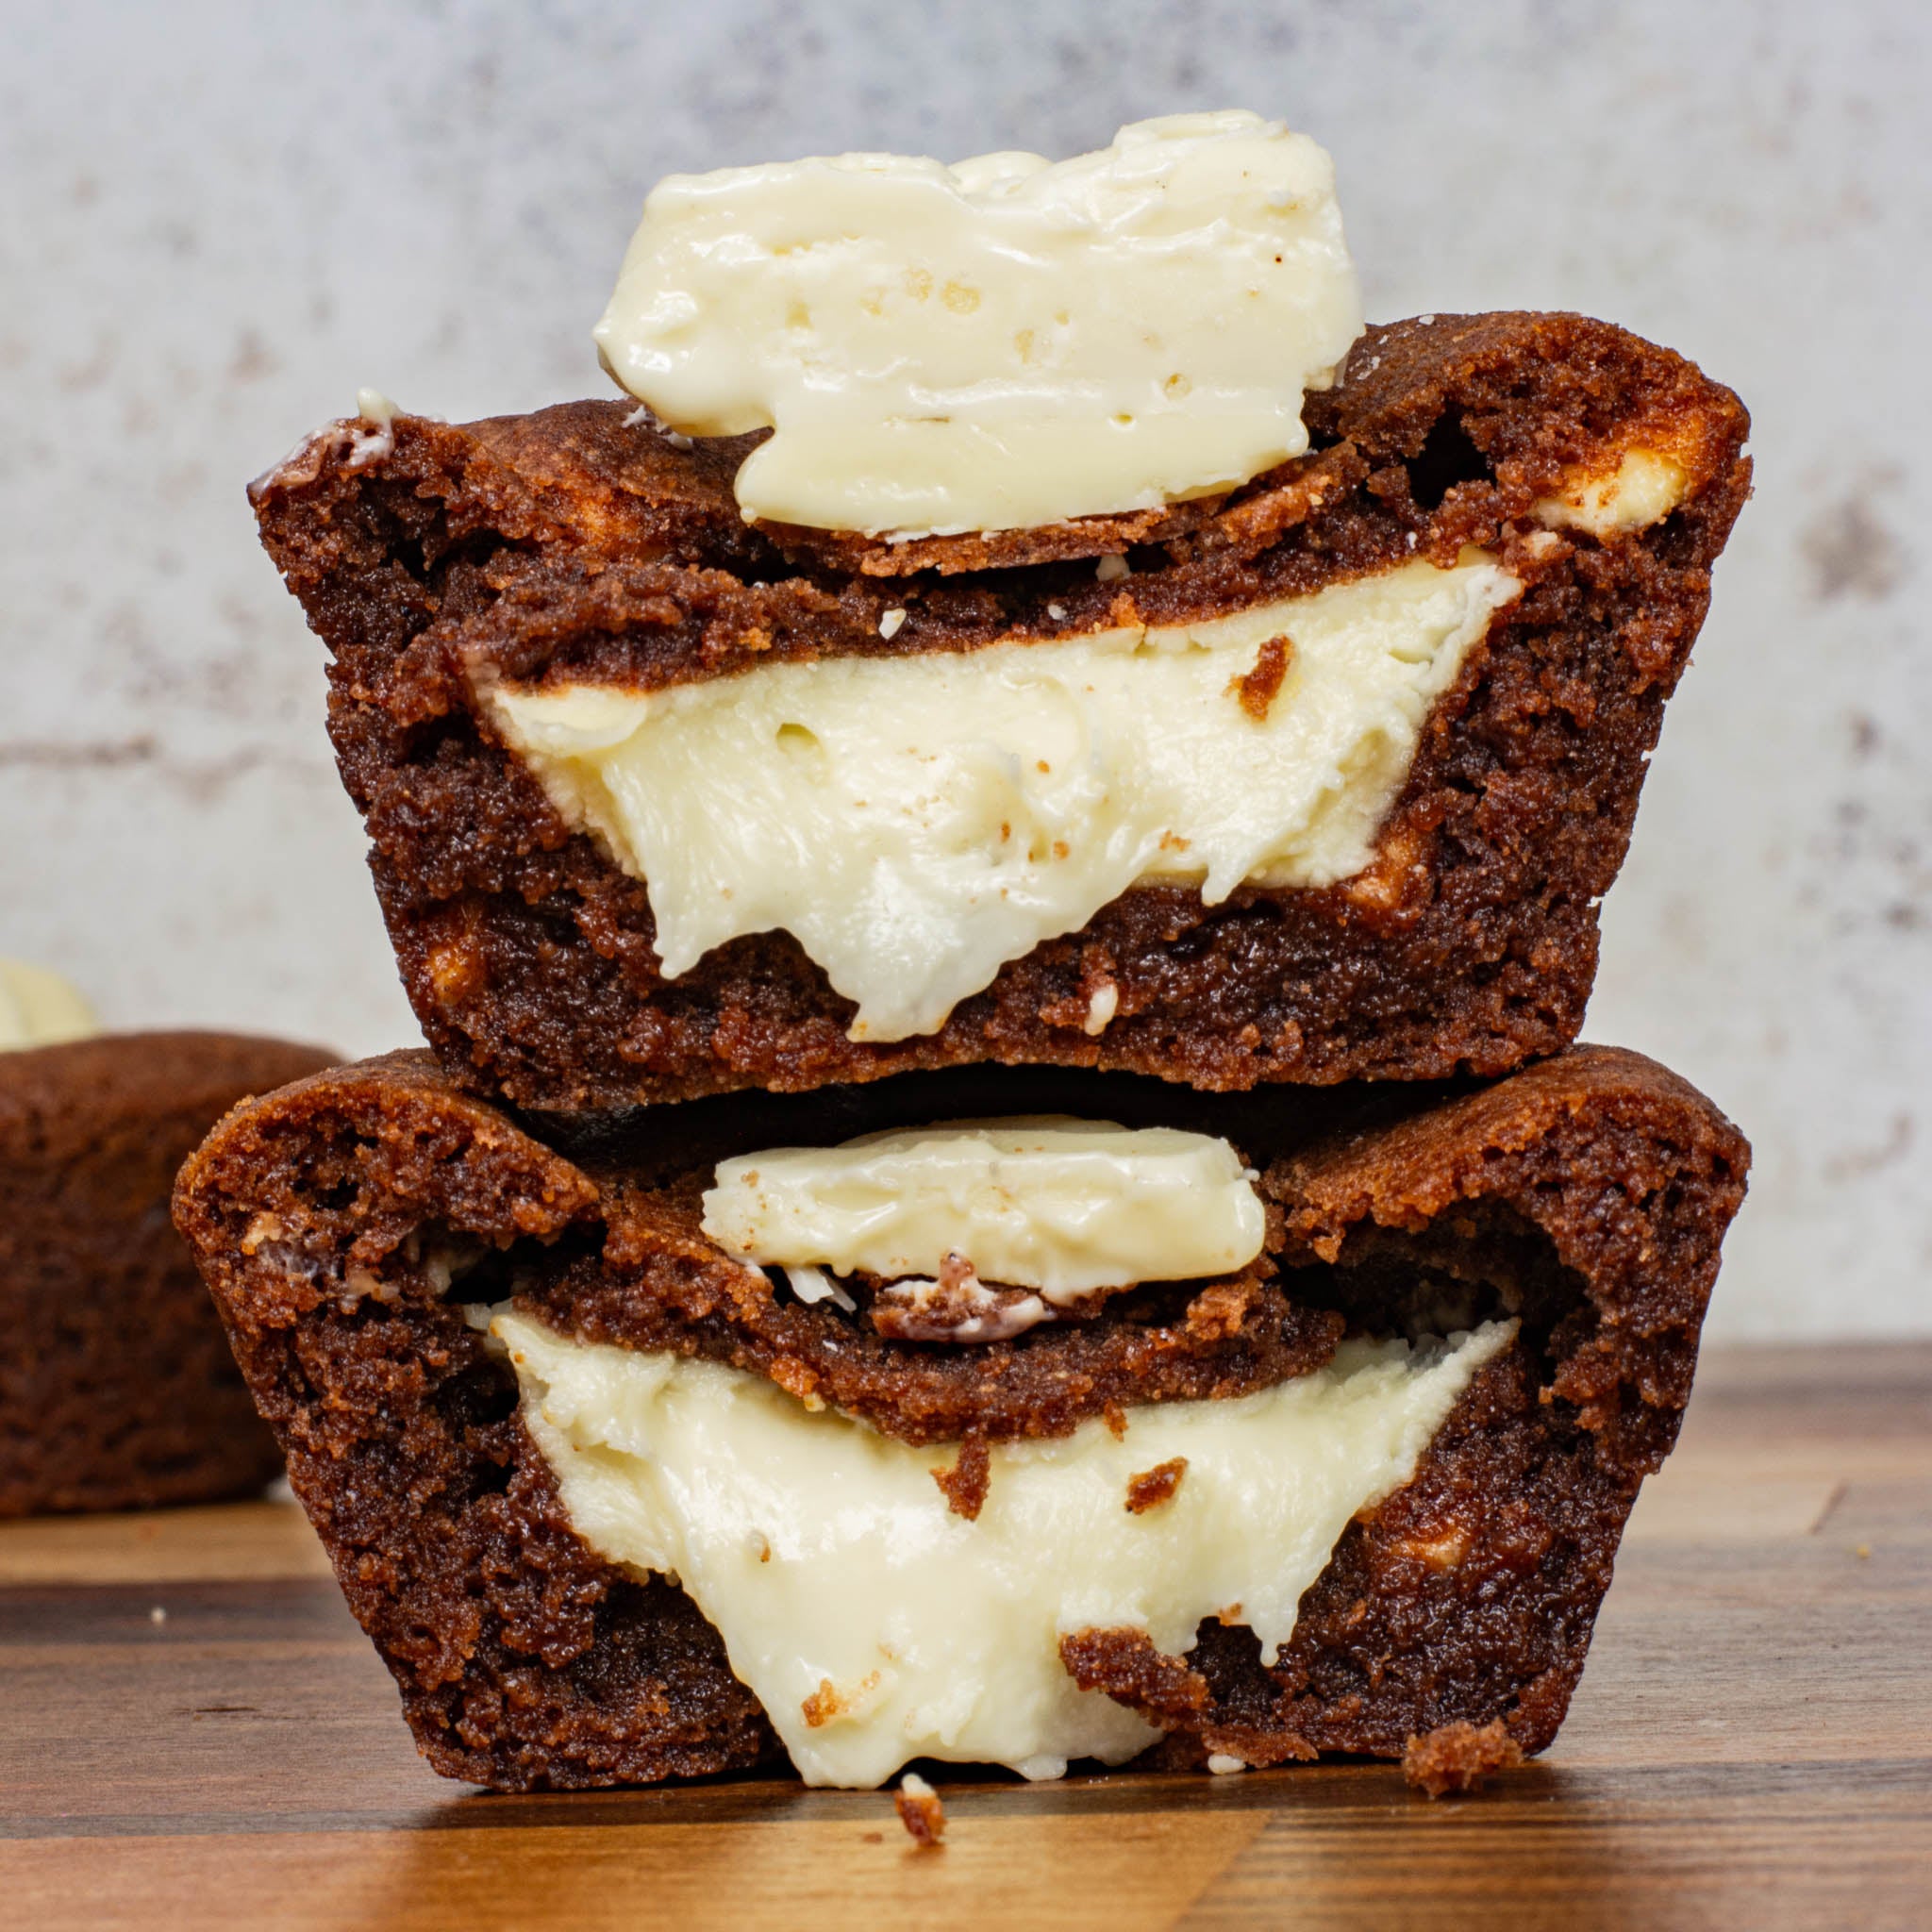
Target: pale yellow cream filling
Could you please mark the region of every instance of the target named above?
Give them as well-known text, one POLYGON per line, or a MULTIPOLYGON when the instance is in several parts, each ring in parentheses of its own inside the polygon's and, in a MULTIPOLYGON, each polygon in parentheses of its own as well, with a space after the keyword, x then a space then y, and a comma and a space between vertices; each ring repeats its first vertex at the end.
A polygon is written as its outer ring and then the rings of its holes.
POLYGON ((1369 865, 1381 822, 1407 777, 1428 710, 1521 582, 1483 552, 1446 569, 1420 562, 1197 625, 1127 626, 1053 641, 997 643, 976 650, 771 664, 724 678, 645 692, 604 686, 521 689, 479 677, 478 695, 495 724, 572 824, 591 832, 649 891, 662 971, 674 979, 728 939, 778 928, 791 933, 857 1009, 851 1038, 887 1041, 938 1029, 953 1008, 1044 940, 1076 929, 1140 879, 1194 880, 1211 905, 1244 883, 1324 887, 1369 865))
POLYGON ((829 1409, 814 1413, 760 1376, 703 1361, 576 1341, 505 1307, 484 1315, 518 1374, 524 1420, 557 1479, 573 1528, 608 1561, 676 1579, 723 1637, 732 1670, 758 1698, 805 1780, 873 1788, 914 1757, 1008 1765, 1031 1777, 1057 1776, 1076 1757, 1121 1763, 1157 1740, 1152 1726, 1100 1693, 1079 1690, 1059 1661, 1059 1637, 1090 1627, 1143 1629, 1164 1653, 1186 1653, 1202 1620, 1220 1614, 1253 1627, 1270 1662, 1293 1632, 1299 1602, 1352 1518, 1405 1483, 1473 1375, 1512 1339, 1515 1324, 1490 1324, 1441 1343, 1345 1342, 1326 1368, 1247 1397, 1132 1407, 1122 1438, 1097 1420, 1063 1439, 995 1445, 984 1507, 973 1522, 952 1511, 931 1474, 952 1453, 906 1445, 829 1409), (1139 1514, 1125 1507, 1129 1479, 1177 1457, 1187 1464, 1172 1497, 1139 1514))

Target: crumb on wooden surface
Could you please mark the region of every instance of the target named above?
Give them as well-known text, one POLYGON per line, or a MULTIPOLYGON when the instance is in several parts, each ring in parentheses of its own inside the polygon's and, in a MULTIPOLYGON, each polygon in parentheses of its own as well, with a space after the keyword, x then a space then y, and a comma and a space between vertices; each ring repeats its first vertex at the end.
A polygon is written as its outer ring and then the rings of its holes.
POLYGON ((941 1802, 934 1789, 916 1773, 907 1772, 894 1794, 894 1806, 899 1819, 906 1831, 922 1849, 940 1849, 946 1826, 946 1819, 941 1802))
POLYGON ((1496 1771, 1517 1767, 1524 1761, 1522 1750, 1500 1718, 1479 1727, 1461 1720, 1407 1739, 1403 1757, 1403 1772, 1408 1783, 1432 1798, 1469 1791, 1496 1771))

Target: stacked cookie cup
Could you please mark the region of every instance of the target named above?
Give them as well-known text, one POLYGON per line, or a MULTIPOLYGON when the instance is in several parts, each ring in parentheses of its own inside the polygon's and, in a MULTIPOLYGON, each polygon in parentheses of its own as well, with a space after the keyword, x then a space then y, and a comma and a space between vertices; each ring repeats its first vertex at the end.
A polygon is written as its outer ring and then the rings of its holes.
POLYGON ((331 655, 329 726, 405 984, 431 1048, 316 1074, 233 1110, 183 1171, 174 1208, 303 1501, 436 1769, 499 1789, 577 1788, 791 1762, 814 1782, 877 1784, 913 1757, 1001 1763, 1039 1777, 1088 1759, 1235 1769, 1336 1752, 1436 1758, 1540 1751, 1562 1723, 1631 1504, 1674 1442, 1748 1147, 1708 1100, 1640 1055, 1575 1043, 1643 774, 1749 480, 1742 407, 1678 356, 1582 317, 1498 313, 1371 328, 1307 407, 1309 450, 1236 490, 1035 529, 898 541, 745 520, 730 485, 758 438, 679 437, 619 402, 455 426, 383 410, 330 426, 253 488, 263 540, 331 655), (1091 854, 1120 785, 1074 810, 1054 787, 1066 691, 1127 693, 1107 716, 1135 768, 1259 773, 1110 876, 1091 854), (983 810, 988 857, 968 888, 891 872, 861 814, 901 780, 897 759, 940 760, 928 811, 983 810), (1274 766, 1325 759, 1295 823, 1228 880, 1207 856, 1274 766), (982 675, 1026 695, 986 778, 967 720, 982 675), (1352 666, 1367 637, 1401 675, 1371 691, 1352 666), (915 687, 940 738, 892 738, 915 687), (1005 919, 989 970, 960 963, 1005 919))

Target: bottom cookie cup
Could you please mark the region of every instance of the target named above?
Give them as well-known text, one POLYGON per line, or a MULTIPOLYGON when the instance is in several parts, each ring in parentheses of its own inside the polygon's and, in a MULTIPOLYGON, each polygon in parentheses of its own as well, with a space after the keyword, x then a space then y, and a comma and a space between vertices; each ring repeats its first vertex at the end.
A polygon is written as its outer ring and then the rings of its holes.
POLYGON ((1503 1726, 1498 1747, 1541 1750, 1563 1720, 1637 1488, 1674 1441, 1724 1233, 1742 1196, 1746 1143, 1695 1090, 1637 1055, 1582 1047, 1492 1085, 1199 1096, 1122 1075, 981 1068, 791 1097, 737 1095, 586 1124, 513 1119, 451 1086, 425 1055, 401 1055, 313 1077, 233 1111, 182 1172, 175 1210, 354 1611, 395 1676, 421 1750, 445 1774, 510 1790, 641 1782, 790 1759, 811 1783, 875 1785, 913 1757, 1001 1763, 1038 1777, 1087 1759, 1236 1768, 1341 1751, 1389 1756, 1449 1725, 1503 1726))

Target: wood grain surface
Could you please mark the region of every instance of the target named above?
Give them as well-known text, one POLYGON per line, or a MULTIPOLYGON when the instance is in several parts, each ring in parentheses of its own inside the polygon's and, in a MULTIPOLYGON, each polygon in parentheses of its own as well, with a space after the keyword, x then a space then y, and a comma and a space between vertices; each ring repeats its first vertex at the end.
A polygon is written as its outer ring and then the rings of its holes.
POLYGON ((1213 1778, 1117 1774, 1044 1786, 937 1774, 950 1822, 941 1850, 914 1849, 883 1794, 813 1791, 768 1779, 573 1796, 495 1798, 440 1781, 414 1756, 387 1675, 347 1615, 298 1511, 286 1504, 0 1525, 0 1923, 26 1927, 588 1928, 650 1926, 1208 1928, 1259 1926, 1924 1927, 1932 1914, 1932 1346, 1733 1351, 1707 1362, 1679 1452, 1639 1506, 1569 1724, 1547 1756, 1469 1797, 1428 1803, 1382 1764, 1332 1764, 1213 1778))

